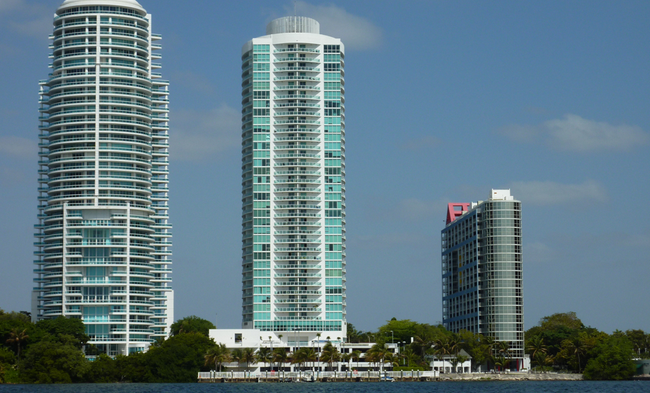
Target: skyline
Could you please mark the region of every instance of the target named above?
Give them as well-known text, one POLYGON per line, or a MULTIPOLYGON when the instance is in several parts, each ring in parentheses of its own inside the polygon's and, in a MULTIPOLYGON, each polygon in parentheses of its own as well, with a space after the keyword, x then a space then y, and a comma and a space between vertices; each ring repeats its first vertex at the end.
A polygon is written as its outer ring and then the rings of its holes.
MULTIPOLYGON (((346 45, 347 165, 347 320, 361 330, 374 329, 393 317, 432 324, 441 321, 440 238, 448 202, 471 202, 484 198, 490 188, 509 188, 522 203, 523 234, 525 329, 532 327, 544 316, 557 312, 575 311, 585 324, 610 332, 616 328, 650 330, 650 317, 635 310, 634 303, 650 272, 644 257, 650 249, 650 226, 643 219, 650 211, 643 202, 650 194, 644 175, 649 163, 648 77, 650 4, 642 2, 501 3, 489 5, 475 2, 417 4, 402 8, 362 1, 353 3, 296 3, 296 12, 319 20, 323 34, 341 38, 346 45)), ((220 5, 190 3, 178 9, 173 1, 140 1, 153 16, 153 31, 162 34, 164 77, 172 82, 170 109, 170 214, 174 229, 174 275, 176 319, 193 314, 214 321, 217 312, 220 328, 239 327, 241 305, 233 291, 240 291, 240 191, 240 55, 242 45, 252 37, 263 35, 267 21, 293 13, 293 2, 249 2, 220 5)), ((0 4, 0 42, 3 92, 0 108, 0 186, 3 224, 1 240, 0 308, 11 310, 29 310, 31 287, 36 197, 38 80, 45 77, 52 14, 62 1, 9 0, 0 4)))

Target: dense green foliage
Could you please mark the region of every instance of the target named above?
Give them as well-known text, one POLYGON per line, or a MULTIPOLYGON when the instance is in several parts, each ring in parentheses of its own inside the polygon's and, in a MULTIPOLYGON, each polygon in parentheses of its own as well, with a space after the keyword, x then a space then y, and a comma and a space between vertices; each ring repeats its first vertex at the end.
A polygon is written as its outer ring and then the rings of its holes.
MULTIPOLYGON (((455 366, 467 360, 466 354, 471 357, 473 370, 481 366, 500 370, 511 366, 511 353, 508 343, 495 341, 491 338, 465 331, 453 334, 440 325, 436 326, 393 318, 375 332, 361 332, 348 323, 348 342, 376 342, 363 358, 359 351, 343 354, 329 342, 320 348, 319 354, 312 348, 302 348, 295 353, 288 353, 284 348, 268 349, 241 348, 232 351, 208 338, 208 330, 215 328, 212 323, 194 316, 181 319, 173 324, 171 337, 154 343, 146 353, 135 353, 128 356, 119 355, 114 358, 99 353, 98 349, 87 344, 88 338, 81 320, 62 317, 33 324, 26 315, 13 312, 7 313, 0 309, 0 383, 150 382, 196 382, 197 371, 222 370, 224 363, 236 362, 242 365, 260 362, 277 370, 285 369, 291 363, 303 369, 314 367, 314 362, 319 361, 326 363, 328 369, 336 369, 339 362, 349 362, 352 369, 361 358, 379 369, 391 365, 397 370, 427 370, 433 358, 446 358, 455 366), (395 354, 386 347, 392 341, 400 347, 400 354, 395 354), (84 351, 95 358, 92 362, 84 356, 84 351)), ((574 372, 583 372, 586 379, 609 380, 630 379, 636 370, 632 358, 650 357, 650 336, 641 330, 618 331, 611 335, 583 325, 576 313, 557 313, 541 319, 539 324, 525 332, 525 347, 536 371, 559 370, 574 372)))
POLYGON ((534 369, 541 371, 554 370, 562 370, 579 373, 584 371, 584 379, 605 380, 629 379, 634 375, 635 367, 632 358, 637 357, 647 357, 650 349, 650 335, 646 334, 641 330, 630 330, 624 333, 617 331, 610 336, 591 327, 585 327, 574 312, 556 314, 543 318, 538 325, 528 330, 525 335, 526 343, 526 352, 530 354, 534 369))
POLYGON ((626 336, 619 332, 615 332, 612 336, 606 338, 595 347, 592 352, 592 358, 587 365, 584 371, 584 378, 592 380, 620 380, 629 379, 634 375, 636 368, 632 358, 634 357, 633 344, 626 336))
POLYGON ((178 330, 171 338, 154 343, 148 352, 132 354, 128 356, 118 355, 114 359, 104 354, 100 354, 92 361, 85 358, 83 350, 88 354, 96 354, 97 349, 86 344, 88 340, 82 320, 62 317, 33 324, 25 315, 18 313, 6 313, 0 309, 0 373, 0 383, 64 383, 87 382, 196 382, 197 372, 210 369, 205 365, 205 354, 216 345, 207 335, 207 329, 215 327, 209 322, 195 317, 186 318, 177 322, 178 330))
POLYGON ((209 336, 209 329, 216 329, 215 325, 208 321, 200 318, 196 316, 190 316, 182 319, 178 320, 172 324, 170 328, 170 332, 171 336, 175 336, 184 333, 200 333, 207 337, 209 336))

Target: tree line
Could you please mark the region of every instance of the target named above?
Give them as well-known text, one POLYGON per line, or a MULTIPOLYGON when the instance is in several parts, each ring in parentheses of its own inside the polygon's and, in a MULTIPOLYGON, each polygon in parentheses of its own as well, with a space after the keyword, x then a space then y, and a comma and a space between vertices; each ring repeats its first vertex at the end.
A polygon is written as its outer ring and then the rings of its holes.
MULTIPOLYGON (((347 342, 376 342, 364 355, 359 351, 341 354, 337 347, 328 342, 317 351, 311 347, 301 348, 290 354, 286 348, 245 348, 230 350, 223 344, 216 343, 208 337, 209 329, 215 328, 212 322, 193 316, 178 320, 171 327, 170 337, 153 342, 147 352, 111 357, 99 351, 89 343, 82 320, 62 317, 32 323, 26 315, 14 312, 7 313, 0 309, 0 383, 146 382, 150 383, 175 382, 196 382, 198 371, 225 370, 224 364, 232 362, 247 366, 259 362, 268 370, 283 370, 290 363, 303 370, 314 369, 318 362, 324 363, 327 369, 335 369, 338 362, 347 362, 353 369, 360 360, 371 363, 377 369, 388 363, 396 370, 428 370, 431 359, 444 358, 450 361, 453 367, 468 360, 466 354, 470 356, 473 371, 483 364, 498 370, 509 367, 512 357, 508 343, 496 341, 492 338, 466 331, 455 333, 448 331, 441 325, 431 325, 393 318, 375 332, 361 332, 348 323, 347 342), (399 355, 388 350, 386 344, 393 342, 400 346, 399 355), (92 362, 83 354, 94 356, 92 362)), ((641 330, 617 331, 610 335, 584 325, 574 313, 559 313, 541 319, 539 324, 525 332, 525 351, 530 355, 534 372, 560 371, 583 373, 586 379, 630 379, 635 371, 634 358, 650 358, 650 336, 641 330)))

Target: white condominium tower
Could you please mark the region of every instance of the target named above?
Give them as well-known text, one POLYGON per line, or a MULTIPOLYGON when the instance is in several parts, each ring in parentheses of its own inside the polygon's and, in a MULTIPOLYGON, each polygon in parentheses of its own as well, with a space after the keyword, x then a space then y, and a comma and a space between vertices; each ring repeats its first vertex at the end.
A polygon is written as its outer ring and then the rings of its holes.
POLYGON ((276 19, 268 24, 267 35, 251 40, 242 49, 242 109, 243 293, 243 328, 272 332, 288 341, 305 345, 318 336, 343 341, 346 335, 345 284, 345 186, 344 46, 339 39, 319 34, 319 23, 313 19, 293 16, 276 19))
POLYGON ((40 105, 39 182, 36 275, 32 301, 33 320, 41 320, 63 316, 82 319, 91 343, 109 355, 126 354, 145 350, 157 338, 166 336, 173 319, 173 292, 171 288, 171 225, 168 220, 168 84, 155 69, 160 68, 157 40, 162 37, 151 32, 151 17, 136 0, 66 0, 55 12, 51 47, 51 72, 46 80, 41 80, 40 105))

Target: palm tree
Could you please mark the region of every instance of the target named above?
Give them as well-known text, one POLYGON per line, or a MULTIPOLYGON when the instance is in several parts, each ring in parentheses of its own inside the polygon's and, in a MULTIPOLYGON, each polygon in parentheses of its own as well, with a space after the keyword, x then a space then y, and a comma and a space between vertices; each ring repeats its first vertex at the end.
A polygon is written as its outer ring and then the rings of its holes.
POLYGON ((323 348, 320 357, 320 361, 328 363, 330 367, 331 371, 333 368, 332 364, 340 359, 340 354, 337 348, 328 341, 323 348))
POLYGON ((366 357, 369 361, 374 363, 378 363, 380 369, 383 364, 385 359, 390 352, 387 350, 383 344, 377 343, 367 352, 366 357))
POLYGON ((542 366, 542 369, 545 373, 547 365, 548 366, 552 366, 553 364, 554 358, 550 355, 544 352, 539 352, 536 357, 536 361, 538 364, 542 366))
POLYGON ((244 348, 242 352, 242 356, 241 361, 245 362, 246 363, 246 367, 249 368, 251 363, 255 361, 256 358, 255 353, 255 349, 253 348, 244 348))
POLYGON ((425 355, 427 351, 431 349, 431 348, 434 344, 434 340, 431 339, 427 337, 415 336, 413 341, 413 345, 420 356, 424 358, 425 355))
POLYGON ((581 365, 580 354, 583 353, 583 354, 587 352, 588 348, 586 337, 587 336, 581 333, 578 337, 567 339, 562 342, 562 347, 566 349, 570 354, 574 354, 577 358, 578 369, 578 373, 581 373, 581 365))
POLYGON ((315 350, 312 348, 305 347, 304 349, 305 355, 305 361, 308 362, 312 362, 312 371, 314 371, 314 362, 318 361, 318 356, 315 350))
POLYGON ((20 362, 21 348, 29 337, 26 333, 26 329, 19 331, 15 328, 10 332, 9 337, 6 341, 6 343, 15 345, 17 349, 17 353, 18 363, 20 362))
POLYGON ((215 365, 215 370, 218 366, 220 373, 221 371, 222 363, 229 362, 231 359, 230 353, 225 344, 218 344, 208 350, 205 356, 205 363, 206 365, 214 363, 215 365))
POLYGON ((488 365, 488 370, 489 368, 490 361, 494 361, 494 349, 496 345, 496 342, 493 336, 481 336, 481 345, 483 349, 485 352, 484 354, 486 357, 488 365))
POLYGON ((235 348, 237 349, 233 349, 231 353, 231 360, 238 363, 238 364, 243 362, 243 352, 241 348, 235 348))
POLYGON ((302 364, 307 361, 306 360, 306 356, 305 349, 307 348, 302 348, 297 350, 292 354, 291 359, 291 363, 293 364, 297 364, 300 371, 301 370, 302 372, 302 364))
POLYGON ((528 341, 526 350, 527 349, 529 353, 531 358, 537 362, 538 354, 546 353, 547 348, 541 335, 538 335, 533 337, 528 341))
POLYGON ((410 347, 408 347, 403 351, 402 355, 403 359, 405 359, 407 363, 407 367, 409 367, 411 361, 416 359, 417 355, 410 347))
POLYGON ((371 363, 371 364, 376 363, 378 368, 379 364, 381 360, 381 352, 379 351, 373 351, 372 348, 366 352, 366 354, 365 358, 366 362, 371 363))
POLYGON ((274 363, 279 363, 281 369, 284 369, 284 363, 287 363, 288 359, 288 355, 285 349, 283 348, 275 348, 272 354, 272 359, 274 363))
POLYGON ((341 361, 346 363, 347 365, 347 369, 351 368, 350 367, 350 361, 352 357, 352 353, 351 352, 347 352, 349 353, 341 354, 341 361))
POLYGON ((495 357, 494 362, 496 367, 498 367, 499 371, 500 371, 506 367, 508 363, 508 361, 503 355, 499 354, 499 355, 495 357))
POLYGON ((510 354, 511 356, 510 346, 509 342, 505 341, 500 341, 499 343, 498 341, 496 348, 498 352, 498 356, 500 359, 502 364, 500 365, 504 368, 507 367, 510 361, 510 354))
POLYGON ((256 358, 258 362, 262 362, 263 364, 268 363, 270 365, 272 358, 272 354, 270 348, 266 347, 260 347, 257 352, 256 357, 256 358))
POLYGON ((358 370, 358 362, 361 357, 361 353, 359 350, 355 350, 351 353, 350 354, 350 358, 355 361, 356 361, 356 367, 358 370))

